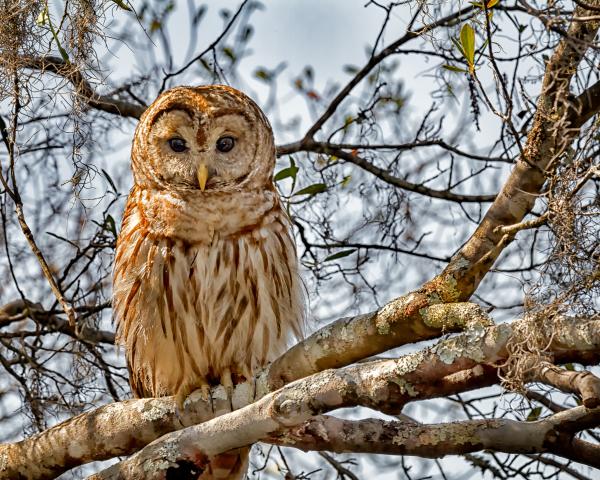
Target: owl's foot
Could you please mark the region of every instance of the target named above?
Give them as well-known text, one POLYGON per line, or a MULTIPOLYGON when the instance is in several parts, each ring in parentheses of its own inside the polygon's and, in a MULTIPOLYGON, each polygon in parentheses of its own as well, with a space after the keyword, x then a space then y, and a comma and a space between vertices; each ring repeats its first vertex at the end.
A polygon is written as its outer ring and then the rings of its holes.
POLYGON ((175 396, 175 400, 177 407, 178 415, 183 411, 184 407, 185 400, 189 397, 191 393, 195 392, 196 390, 200 390, 200 395, 203 401, 210 402, 211 410, 215 411, 212 404, 211 388, 208 382, 204 379, 200 379, 200 380, 192 384, 191 383, 181 386, 175 396))
POLYGON ((226 392, 228 402, 233 412, 233 407, 232 403, 234 384, 233 384, 231 371, 228 367, 222 371, 220 378, 220 383, 224 388, 226 392))
POLYGON ((253 374, 251 369, 249 367, 245 367, 243 371, 243 375, 245 382, 247 382, 250 388, 250 391, 253 399, 256 399, 256 380, 253 374))

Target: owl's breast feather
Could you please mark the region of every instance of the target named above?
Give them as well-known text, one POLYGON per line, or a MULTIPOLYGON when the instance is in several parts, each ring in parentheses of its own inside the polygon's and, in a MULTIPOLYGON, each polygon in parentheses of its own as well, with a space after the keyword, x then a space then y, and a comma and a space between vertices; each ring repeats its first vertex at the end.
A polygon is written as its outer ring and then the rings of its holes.
POLYGON ((197 192, 185 196, 164 191, 134 188, 129 199, 134 201, 139 215, 151 234, 161 237, 184 240, 189 243, 211 243, 216 232, 221 238, 251 231, 273 221, 273 216, 280 211, 280 201, 277 193, 271 189, 220 193, 206 193, 197 192))
POLYGON ((173 394, 205 378, 214 379, 226 368, 247 376, 284 351, 290 337, 301 335, 304 312, 304 302, 294 243, 288 218, 275 196, 270 197, 271 201, 253 202, 257 197, 248 199, 248 206, 221 198, 216 204, 230 207, 217 214, 209 208, 181 205, 178 198, 161 197, 160 205, 139 205, 153 199, 138 195, 130 197, 118 241, 113 282, 113 306, 118 325, 118 338, 126 347, 132 385, 137 385, 138 394, 155 396, 173 394), (206 235, 206 226, 216 228, 213 237, 206 235), (158 215, 165 213, 171 215, 168 219, 158 215), (198 212, 204 212, 204 218, 199 217, 198 212))

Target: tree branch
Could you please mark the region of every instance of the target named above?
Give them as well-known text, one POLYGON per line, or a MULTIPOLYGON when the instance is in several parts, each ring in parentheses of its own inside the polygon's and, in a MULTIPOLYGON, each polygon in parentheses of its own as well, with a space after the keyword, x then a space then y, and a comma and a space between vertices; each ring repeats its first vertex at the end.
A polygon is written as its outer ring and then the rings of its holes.
POLYGON ((139 119, 146 107, 133 103, 103 95, 97 94, 76 66, 67 63, 60 57, 46 56, 44 57, 22 57, 20 60, 20 66, 27 69, 38 70, 44 73, 52 73, 63 77, 69 81, 74 87, 77 93, 87 104, 91 108, 125 117, 139 119))
MULTIPOLYGON (((68 420, 39 434, 16 443, 0 446, 0 478, 50 479, 79 464, 130 454, 166 433, 206 421, 200 430, 188 431, 182 438, 189 439, 198 435, 204 436, 200 448, 213 445, 202 452, 212 456, 215 448, 236 448, 230 442, 253 442, 278 430, 282 425, 299 425, 310 417, 339 407, 360 405, 393 414, 398 413, 409 402, 454 394, 495 384, 499 381, 496 365, 505 361, 508 354, 506 344, 520 330, 518 323, 528 321, 521 320, 513 324, 504 324, 486 328, 475 328, 464 334, 438 342, 435 346, 400 358, 360 363, 343 369, 325 371, 293 383, 269 394, 268 370, 257 376, 254 384, 237 384, 233 396, 233 407, 242 409, 229 413, 229 402, 223 386, 213 389, 212 404, 203 400, 200 392, 193 393, 186 401, 182 412, 178 412, 173 397, 133 400, 106 405, 68 420), (223 417, 211 420, 212 416, 224 413, 223 417)), ((561 361, 597 362, 600 357, 600 320, 562 319, 560 332, 554 337, 548 351, 561 361)), ((156 449, 152 447, 141 455, 145 458, 155 458, 156 449)), ((161 442, 170 442, 166 436, 161 442)))
POLYGON ((508 453, 550 453, 595 467, 600 468, 600 446, 573 439, 571 435, 560 435, 562 425, 574 422, 582 429, 590 424, 597 425, 600 421, 600 410, 589 410, 584 407, 576 407, 541 420, 532 422, 521 422, 507 419, 477 420, 427 425, 369 419, 354 421, 328 416, 318 416, 297 427, 291 428, 266 438, 265 442, 306 450, 324 450, 341 453, 345 452, 411 455, 428 458, 438 458, 452 454, 456 455, 485 450, 490 450, 508 453))
POLYGON ((307 132, 304 138, 306 140, 312 140, 316 134, 330 117, 334 114, 337 108, 350 93, 371 71, 374 68, 386 58, 395 53, 400 46, 415 38, 438 27, 453 24, 458 19, 472 11, 474 7, 470 6, 459 10, 449 15, 413 31, 408 31, 400 38, 386 47, 377 54, 372 56, 365 66, 351 79, 329 104, 325 111, 307 132))
MULTIPOLYGON (((96 480, 120 479, 125 480, 142 478, 163 479, 171 472, 185 464, 193 464, 199 471, 205 467, 209 457, 262 440, 280 436, 293 427, 302 425, 312 417, 336 409, 358 405, 396 414, 407 402, 447 395, 477 387, 472 383, 465 383, 462 373, 476 366, 498 364, 508 355, 506 346, 511 337, 521 331, 517 324, 505 324, 447 339, 428 349, 399 359, 362 363, 342 369, 325 371, 290 384, 241 409, 207 422, 169 434, 154 442, 126 460, 89 478, 96 480)), ((429 426, 411 426, 393 442, 388 438, 386 444, 375 442, 381 448, 389 448, 388 453, 406 454, 403 446, 417 439, 419 428, 432 428, 431 437, 425 433, 423 440, 424 448, 413 453, 422 456, 440 456, 450 453, 465 453, 488 448, 511 453, 530 453, 548 451, 570 458, 586 458, 590 466, 600 465, 600 461, 591 459, 588 444, 573 447, 573 434, 600 424, 600 409, 591 410, 583 406, 561 412, 538 422, 521 422, 497 419, 429 426), (516 435, 525 438, 524 444, 512 439, 516 435), (466 450, 451 450, 462 444, 466 450), (397 453, 391 445, 399 445, 397 453)), ((572 349, 575 345, 584 350, 594 349, 600 355, 600 330, 590 335, 599 325, 600 321, 590 321, 583 332, 578 323, 565 323, 561 338, 548 349, 560 355, 565 347, 572 349), (568 342, 575 342, 566 346, 563 342, 573 335, 568 342)), ((482 386, 481 378, 493 383, 489 376, 483 375, 474 382, 478 387, 482 386)))
POLYGON ((542 361, 538 361, 534 371, 531 375, 535 379, 548 385, 551 385, 565 392, 578 394, 582 399, 583 405, 588 408, 596 408, 600 406, 600 380, 588 371, 571 371, 558 367, 550 362, 542 361))
MULTIPOLYGON (((8 303, 0 307, 0 328, 25 319, 29 318, 43 326, 48 328, 48 333, 57 331, 68 335, 79 340, 96 344, 102 343, 115 345, 115 336, 114 332, 101 330, 85 325, 80 325, 76 319, 74 327, 67 321, 52 313, 43 309, 41 305, 23 299, 19 299, 8 303)), ((97 306, 98 308, 110 306, 106 304, 97 306)), ((36 332, 36 335, 42 335, 44 331, 36 332)), ((75 313, 80 309, 74 308, 75 313)), ((26 332, 19 332, 22 334, 26 332)))
MULTIPOLYGON (((441 199, 459 203, 468 202, 491 202, 495 199, 496 195, 477 195, 459 194, 446 190, 437 190, 426 187, 420 184, 416 184, 392 175, 385 170, 379 167, 359 156, 338 148, 336 148, 327 143, 315 142, 311 140, 303 140, 299 145, 298 151, 302 151, 328 154, 336 156, 346 161, 354 164, 366 171, 371 173, 380 179, 389 184, 399 188, 433 198, 441 199)), ((289 151, 292 149, 288 146, 281 150, 284 151, 289 151)))

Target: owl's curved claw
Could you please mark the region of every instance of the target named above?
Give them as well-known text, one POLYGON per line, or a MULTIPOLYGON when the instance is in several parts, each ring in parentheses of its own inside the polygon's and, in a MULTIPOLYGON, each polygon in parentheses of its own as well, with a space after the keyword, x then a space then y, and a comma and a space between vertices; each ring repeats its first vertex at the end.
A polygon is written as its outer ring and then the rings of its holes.
POLYGON ((210 404, 210 408, 212 413, 214 414, 215 413, 215 409, 213 400, 211 392, 211 388, 209 384, 205 383, 200 386, 200 390, 201 398, 206 402, 210 404))
POLYGON ((185 400, 190 392, 183 390, 179 390, 175 396, 175 403, 176 407, 175 410, 175 414, 180 424, 184 425, 183 417, 185 400))
POLYGON ((179 420, 181 421, 184 408, 185 402, 191 394, 197 390, 199 390, 201 399, 205 402, 209 403, 212 412, 214 415, 214 407, 211 392, 211 388, 207 381, 203 379, 195 384, 187 384, 182 386, 175 395, 176 411, 179 420))
POLYGON ((210 387, 211 386, 206 383, 200 386, 201 396, 202 399, 206 402, 212 401, 211 391, 210 387))

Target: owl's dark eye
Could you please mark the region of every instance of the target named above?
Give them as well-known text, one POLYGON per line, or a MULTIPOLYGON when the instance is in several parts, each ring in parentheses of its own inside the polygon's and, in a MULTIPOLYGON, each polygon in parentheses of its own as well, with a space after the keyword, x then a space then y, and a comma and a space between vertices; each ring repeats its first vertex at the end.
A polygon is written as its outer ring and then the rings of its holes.
POLYGON ((233 137, 229 136, 223 136, 217 140, 216 145, 217 150, 223 153, 224 153, 228 152, 232 150, 235 144, 235 140, 233 137))
POLYGON ((177 138, 172 138, 168 140, 168 143, 171 149, 175 152, 180 153, 186 151, 188 148, 184 139, 176 137, 177 138))

